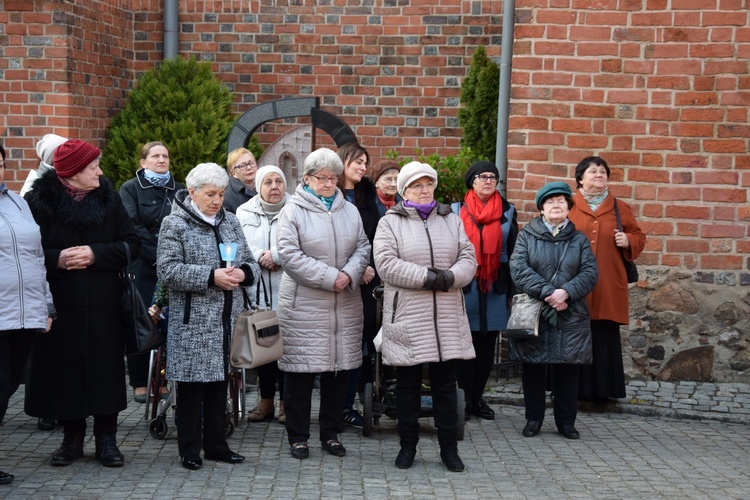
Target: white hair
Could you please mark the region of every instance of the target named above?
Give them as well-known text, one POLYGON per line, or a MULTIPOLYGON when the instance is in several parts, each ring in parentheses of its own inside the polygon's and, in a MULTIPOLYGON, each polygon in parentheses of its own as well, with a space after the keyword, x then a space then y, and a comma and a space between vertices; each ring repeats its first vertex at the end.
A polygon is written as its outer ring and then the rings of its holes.
POLYGON ((344 166, 337 153, 327 148, 320 148, 310 153, 305 159, 303 163, 303 175, 313 175, 323 169, 330 169, 334 174, 339 175, 343 172, 344 166))
POLYGON ((225 189, 230 181, 227 173, 222 167, 215 163, 201 163, 192 169, 188 174, 185 181, 187 187, 199 191, 204 185, 213 185, 220 189, 225 189))

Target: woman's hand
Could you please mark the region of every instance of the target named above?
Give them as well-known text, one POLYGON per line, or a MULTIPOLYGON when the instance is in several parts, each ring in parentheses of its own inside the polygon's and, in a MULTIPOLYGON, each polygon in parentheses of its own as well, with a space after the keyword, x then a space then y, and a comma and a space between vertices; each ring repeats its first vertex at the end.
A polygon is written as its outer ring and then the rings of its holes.
POLYGON ((81 270, 95 263, 95 256, 91 248, 87 245, 81 246, 67 248, 61 251, 58 260, 58 268, 68 270, 81 270))
POLYGON ((50 331, 53 322, 53 318, 52 317, 48 317, 47 320, 45 332, 46 333, 50 331))
POLYGON ((338 275, 334 283, 334 287, 333 288, 335 292, 340 292, 344 290, 351 282, 351 278, 345 273, 339 271, 338 275))
POLYGON ((568 292, 563 289, 556 289, 552 294, 545 298, 545 302, 547 303, 557 311, 561 311, 567 309, 568 305, 566 301, 569 297, 568 292))
POLYGON ((619 231, 615 228, 615 242, 617 247, 624 248, 626 249, 630 247, 630 243, 626 233, 619 231))
POLYGON ((240 269, 232 266, 227 268, 221 268, 214 270, 214 284, 223 290, 232 290, 238 287, 240 283, 245 280, 245 273, 240 269))
POLYGON ((258 263, 263 267, 268 269, 272 271, 276 271, 279 267, 273 260, 272 254, 271 250, 265 250, 262 254, 258 260, 258 263))
POLYGON ((372 281, 375 275, 375 269, 368 265, 362 277, 361 282, 363 284, 367 284, 372 281))

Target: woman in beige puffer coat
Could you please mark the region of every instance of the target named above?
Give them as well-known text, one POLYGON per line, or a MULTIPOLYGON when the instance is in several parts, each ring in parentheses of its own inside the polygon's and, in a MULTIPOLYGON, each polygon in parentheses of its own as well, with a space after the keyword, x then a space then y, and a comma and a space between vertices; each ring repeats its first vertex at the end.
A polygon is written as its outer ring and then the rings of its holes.
POLYGON ((311 395, 316 375, 320 374, 321 403, 319 416, 321 444, 331 455, 342 456, 347 452, 337 439, 343 428, 343 415, 349 372, 362 364, 362 345, 363 309, 359 286, 363 274, 369 262, 371 246, 364 232, 362 221, 357 208, 346 200, 336 185, 344 167, 337 154, 329 149, 323 148, 310 153, 303 165, 303 181, 281 211, 277 229, 277 247, 283 270, 279 291, 278 304, 279 325, 284 342, 284 354, 278 363, 285 376, 284 401, 287 431, 292 456, 301 459, 307 458, 311 407, 311 395))
POLYGON ((404 200, 388 211, 380 221, 373 244, 376 269, 385 285, 381 350, 384 364, 397 367, 396 403, 401 450, 396 460, 396 467, 408 468, 412 465, 419 436, 420 391, 422 379, 422 364, 428 363, 433 403, 433 411, 443 462, 450 471, 462 471, 464 466, 457 452, 457 430, 458 418, 456 390, 456 368, 458 361, 475 357, 462 289, 472 281, 477 267, 474 250, 464 230, 461 219, 453 213, 448 205, 439 204, 433 199, 438 175, 428 164, 413 162, 404 166, 398 176, 398 191, 404 200))

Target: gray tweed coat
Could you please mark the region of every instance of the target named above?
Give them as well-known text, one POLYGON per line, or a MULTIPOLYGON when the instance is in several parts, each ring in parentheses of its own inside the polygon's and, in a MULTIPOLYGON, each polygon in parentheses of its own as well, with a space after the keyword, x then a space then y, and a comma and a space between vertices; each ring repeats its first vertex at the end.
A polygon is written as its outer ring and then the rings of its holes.
POLYGON ((201 219, 186 190, 182 190, 176 195, 171 214, 162 221, 157 250, 157 276, 169 291, 170 311, 167 340, 167 379, 188 382, 209 382, 225 380, 229 367, 229 347, 236 318, 243 308, 243 300, 241 290, 225 291, 213 285, 213 270, 223 267, 218 246, 219 241, 238 243, 235 266, 243 269, 248 277, 242 286, 251 286, 261 271, 251 254, 240 224, 235 215, 222 209, 218 214, 215 227, 201 219))

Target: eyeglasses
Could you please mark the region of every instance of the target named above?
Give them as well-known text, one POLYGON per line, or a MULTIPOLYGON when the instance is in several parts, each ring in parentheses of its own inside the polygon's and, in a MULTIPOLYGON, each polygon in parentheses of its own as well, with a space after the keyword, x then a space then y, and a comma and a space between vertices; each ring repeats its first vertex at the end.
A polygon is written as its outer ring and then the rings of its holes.
POLYGON ((242 163, 234 166, 233 169, 236 170, 240 170, 257 169, 257 163, 253 162, 245 162, 247 163, 242 163))
POLYGON ((334 184, 336 184, 339 180, 339 176, 326 177, 322 177, 315 175, 310 174, 310 177, 314 177, 315 178, 321 183, 325 185, 326 184, 330 182, 334 184))
POLYGON ((498 177, 494 175, 480 174, 479 175, 475 175, 475 178, 479 179, 480 181, 484 183, 489 182, 496 182, 498 179, 498 177))
POLYGON ((435 183, 433 182, 427 182, 429 183, 421 184, 415 184, 408 186, 408 189, 413 189, 418 191, 422 191, 426 189, 431 190, 435 188, 435 183))
POLYGON ((396 184, 397 182, 397 177, 381 177, 380 179, 383 183, 388 184, 396 184))

